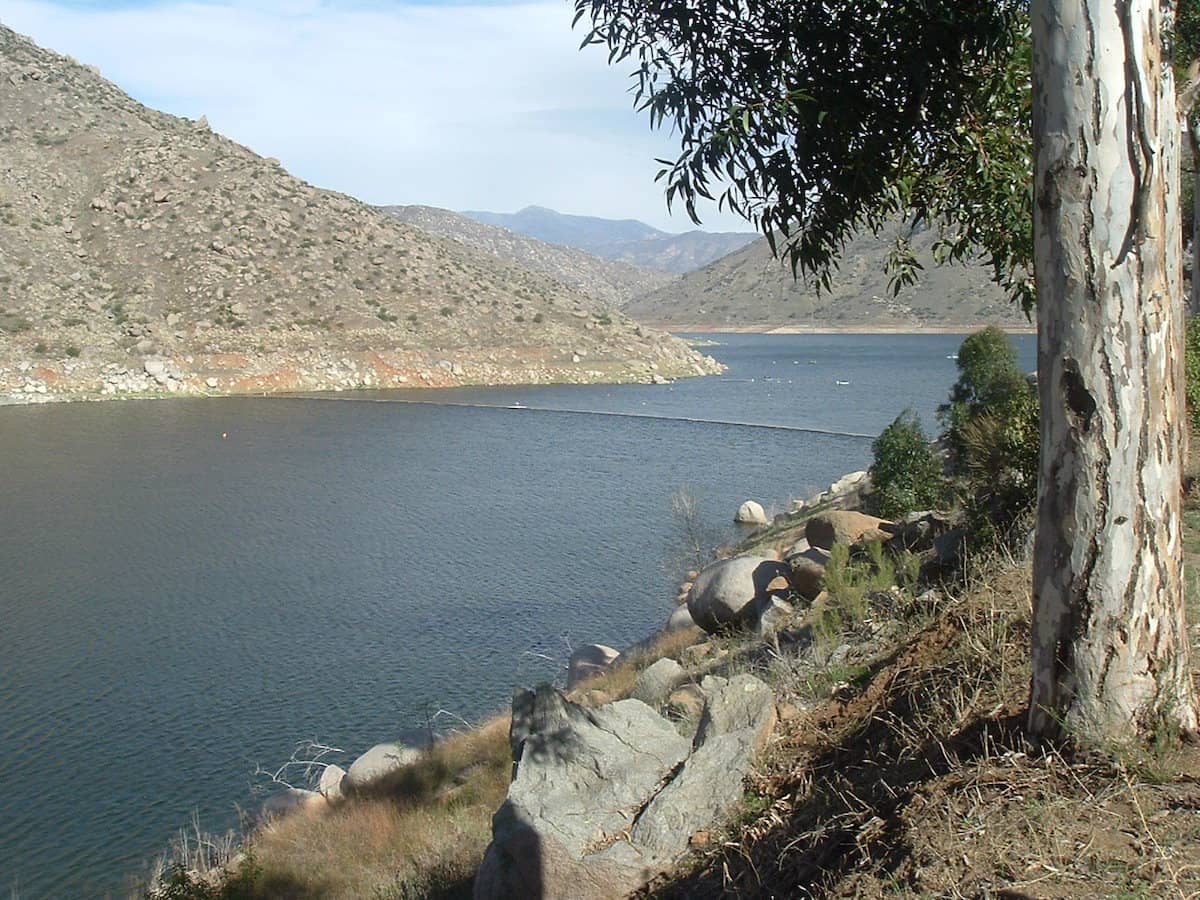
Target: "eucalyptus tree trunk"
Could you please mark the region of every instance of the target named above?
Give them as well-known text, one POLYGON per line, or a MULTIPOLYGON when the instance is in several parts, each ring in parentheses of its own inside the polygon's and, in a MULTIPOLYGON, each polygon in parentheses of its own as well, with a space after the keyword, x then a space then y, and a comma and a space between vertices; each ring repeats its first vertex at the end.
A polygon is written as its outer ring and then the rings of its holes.
POLYGON ((1161 36, 1174 5, 1147 0, 1033 0, 1036 272, 1039 339, 1038 354, 1041 425, 1040 488, 1034 566, 1030 729, 1045 736, 1066 733, 1091 741, 1124 741, 1165 723, 1194 734, 1198 719, 1189 665, 1182 571, 1181 478, 1184 397, 1182 343, 1183 309, 1178 187, 1179 135, 1171 70, 1162 55, 1161 36))

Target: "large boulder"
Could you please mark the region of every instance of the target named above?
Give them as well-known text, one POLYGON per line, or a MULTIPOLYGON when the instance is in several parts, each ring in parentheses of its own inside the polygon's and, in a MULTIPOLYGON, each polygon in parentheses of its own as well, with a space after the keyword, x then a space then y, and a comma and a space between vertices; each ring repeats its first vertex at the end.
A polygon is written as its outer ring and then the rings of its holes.
POLYGON ((743 781, 775 723, 774 696, 767 686, 753 676, 742 675, 729 679, 706 677, 700 690, 705 696, 699 731, 692 742, 680 736, 672 725, 640 701, 629 699, 591 711, 578 707, 548 686, 516 695, 511 736, 516 769, 507 799, 493 818, 493 837, 474 883, 475 900, 499 900, 503 898, 605 900, 634 892, 667 869, 688 846, 693 833, 717 826, 736 806, 743 793, 743 781))
POLYGON ((341 790, 345 792, 360 790, 386 776, 419 760, 421 754, 419 750, 394 742, 377 744, 356 759, 340 783, 341 790))
POLYGON ((632 829, 630 843, 651 859, 668 860, 685 850, 692 835, 718 822, 734 809, 743 796, 743 781, 757 755, 762 751, 776 724, 775 696, 763 682, 751 675, 739 675, 727 680, 710 676, 704 679, 702 687, 707 697, 694 743, 695 748, 682 768, 645 808, 632 829))
POLYGON ((892 524, 885 520, 858 512, 846 510, 829 510, 812 516, 806 523, 805 536, 812 547, 830 550, 837 544, 852 545, 865 541, 883 541, 889 539, 892 535, 882 528, 892 524))
POLYGON ((635 814, 664 779, 688 754, 692 746, 669 722, 640 701, 629 699, 590 711, 571 703, 547 685, 532 692, 520 692, 514 700, 511 738, 516 771, 505 802, 493 818, 493 837, 475 881, 474 897, 483 900, 507 898, 575 898, 579 900, 604 900, 631 892, 644 882, 642 868, 622 861, 596 859, 592 850, 629 831, 635 814))
POLYGON ((770 594, 787 592, 791 589, 790 567, 781 561, 753 556, 738 556, 712 563, 699 573, 688 593, 687 606, 694 622, 707 632, 716 633, 741 621, 742 610, 749 604, 770 594))
POLYGON ((568 662, 567 689, 571 690, 585 680, 601 673, 609 667, 617 658, 621 654, 615 649, 606 645, 592 644, 587 644, 579 647, 571 655, 568 662))
POLYGON ((751 500, 746 500, 739 508, 734 518, 735 522, 741 524, 764 525, 768 524, 768 519, 764 509, 758 502, 751 500))

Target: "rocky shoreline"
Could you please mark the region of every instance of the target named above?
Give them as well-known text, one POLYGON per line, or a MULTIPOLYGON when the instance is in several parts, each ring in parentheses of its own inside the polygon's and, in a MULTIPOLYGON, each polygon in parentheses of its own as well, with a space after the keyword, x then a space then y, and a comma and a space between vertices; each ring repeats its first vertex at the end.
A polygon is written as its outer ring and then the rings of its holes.
POLYGON ((321 350, 263 354, 233 352, 139 357, 127 362, 85 359, 0 361, 0 405, 103 399, 257 395, 285 393, 513 385, 624 383, 668 383, 674 379, 721 373, 723 365, 674 341, 657 345, 645 359, 631 359, 592 350, 501 352, 466 349, 439 351, 398 350, 333 352, 321 350))

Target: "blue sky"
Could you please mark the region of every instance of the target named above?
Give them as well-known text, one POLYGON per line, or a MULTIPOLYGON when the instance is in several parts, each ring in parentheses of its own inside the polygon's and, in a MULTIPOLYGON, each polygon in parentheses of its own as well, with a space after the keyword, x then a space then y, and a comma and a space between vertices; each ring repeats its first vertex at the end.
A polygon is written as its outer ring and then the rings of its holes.
MULTIPOLYGON (((265 155, 279 158, 290 171, 318 185, 350 193, 372 203, 421 203, 455 209, 510 211, 531 203, 579 214, 639 218, 665 230, 682 231, 691 227, 682 212, 668 218, 653 158, 674 156, 678 145, 667 132, 653 132, 632 107, 628 65, 609 68, 602 48, 577 49, 583 35, 570 29, 573 8, 569 0, 510 3, 340 3, 300 0, 197 2, 193 0, 76 1, 0 0, 0 22, 52 49, 99 67, 103 75, 146 104, 186 117, 206 116, 213 128, 265 155)), ((746 222, 713 209, 703 214, 706 230, 750 230, 746 222)))

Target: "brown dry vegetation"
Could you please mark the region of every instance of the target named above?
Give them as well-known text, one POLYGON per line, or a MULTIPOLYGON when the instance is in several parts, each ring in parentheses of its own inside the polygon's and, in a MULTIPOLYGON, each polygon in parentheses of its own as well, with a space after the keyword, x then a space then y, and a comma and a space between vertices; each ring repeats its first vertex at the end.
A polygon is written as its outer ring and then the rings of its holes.
POLYGON ((490 838, 490 817, 505 797, 511 769, 507 717, 497 717, 470 731, 453 735, 431 747, 422 761, 375 785, 369 794, 346 800, 323 814, 300 814, 279 819, 257 832, 249 848, 256 872, 247 896, 268 898, 395 898, 470 895, 470 882, 490 838))
MULTIPOLYGON (((929 621, 857 672, 830 699, 791 721, 748 791, 758 811, 673 878, 653 886, 646 895, 669 897, 1193 897, 1200 891, 1200 751, 1164 734, 1149 751, 1122 746, 1099 752, 1030 743, 1022 733, 1028 686, 1029 571, 1025 566, 993 560, 929 621)), ((1190 558, 1200 549, 1200 510, 1188 509, 1190 558)))

